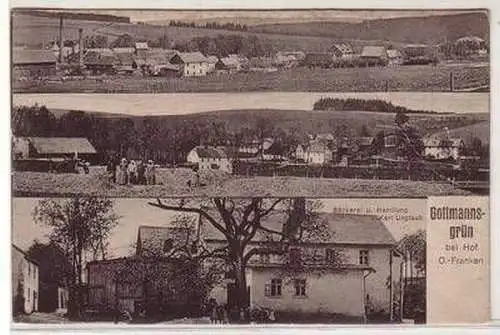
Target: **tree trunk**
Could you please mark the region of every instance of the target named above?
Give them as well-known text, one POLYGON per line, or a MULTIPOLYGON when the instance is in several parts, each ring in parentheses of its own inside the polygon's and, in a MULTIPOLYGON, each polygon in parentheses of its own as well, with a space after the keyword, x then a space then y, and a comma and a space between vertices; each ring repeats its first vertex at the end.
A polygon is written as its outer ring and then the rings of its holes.
POLYGON ((246 307, 248 307, 248 302, 247 285, 245 272, 246 268, 246 265, 243 258, 243 253, 239 245, 232 248, 233 250, 231 259, 234 272, 235 288, 235 292, 234 306, 229 306, 238 311, 238 315, 236 316, 236 320, 243 321, 244 317, 243 313, 246 307))

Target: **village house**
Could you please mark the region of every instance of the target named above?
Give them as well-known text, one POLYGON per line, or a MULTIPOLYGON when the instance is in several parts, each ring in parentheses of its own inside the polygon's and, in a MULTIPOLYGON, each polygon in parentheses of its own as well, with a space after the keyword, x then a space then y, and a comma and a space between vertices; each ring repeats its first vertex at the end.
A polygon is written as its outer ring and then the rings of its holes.
POLYGON ((241 65, 237 57, 225 57, 220 59, 219 59, 215 65, 215 69, 217 73, 221 74, 224 73, 231 74, 239 72, 241 69, 241 65))
POLYGON ((388 49, 387 52, 388 65, 391 66, 398 66, 403 64, 403 56, 401 52, 399 50, 395 49, 388 49))
POLYGON ((178 53, 171 58, 170 63, 175 65, 179 65, 182 76, 188 77, 195 76, 203 76, 207 75, 208 71, 208 59, 200 52, 190 52, 186 53, 178 53))
POLYGON ((336 57, 333 54, 329 53, 307 53, 303 61, 303 65, 304 65, 310 68, 314 68, 318 67, 323 68, 328 68, 332 66, 336 57))
POLYGON ((388 60, 386 48, 382 46, 365 46, 362 50, 361 54, 359 58, 361 63, 367 66, 383 66, 387 65, 388 60))
POLYGON ((227 154, 223 147, 203 146, 197 146, 190 151, 187 156, 187 162, 195 165, 201 170, 218 170, 223 171, 228 173, 232 173, 233 168, 232 164, 232 160, 227 154))
POLYGON ((79 158, 87 160, 93 159, 96 153, 96 150, 87 138, 54 137, 14 137, 13 138, 12 151, 13 149, 14 160, 41 159, 58 159, 79 158))
POLYGON ((331 47, 329 51, 334 54, 336 58, 345 59, 349 59, 353 58, 355 54, 353 49, 351 45, 343 43, 339 44, 335 44, 331 47))
POLYGON ((259 139, 255 139, 247 143, 242 144, 238 149, 238 152, 239 156, 246 157, 253 157, 258 155, 269 150, 273 144, 275 139, 271 138, 264 138, 261 142, 259 139))
POLYGON ((456 161, 458 160, 465 145, 464 140, 457 138, 449 138, 429 137, 423 139, 424 147, 424 156, 429 159, 439 160, 443 160, 452 159, 456 161))
POLYGON ((477 36, 464 36, 464 37, 457 39, 454 44, 458 54, 463 56, 478 55, 487 55, 488 53, 487 42, 483 39, 477 36))
POLYGON ((177 77, 182 75, 181 70, 181 66, 178 64, 174 64, 170 63, 171 59, 178 54, 178 50, 167 49, 163 49, 155 48, 153 49, 149 49, 140 56, 135 56, 135 67, 141 68, 145 73, 149 75, 154 76, 177 77))
POLYGON ((275 72, 278 70, 275 66, 273 57, 270 57, 262 56, 260 57, 254 57, 250 58, 249 63, 249 71, 256 72, 275 72))
POLYGON ((21 249, 13 244, 12 245, 11 251, 12 261, 11 267, 12 269, 12 288, 13 310, 13 314, 23 313, 27 313, 29 314, 38 310, 39 298, 39 268, 37 263, 33 260, 21 249))
POLYGON ((150 49, 147 42, 136 42, 134 45, 134 52, 136 56, 140 58, 145 57, 149 50, 150 49))
POLYGON ((94 74, 111 74, 115 72, 115 66, 120 64, 115 54, 112 49, 106 48, 98 48, 94 49, 87 49, 83 56, 83 62, 87 70, 88 70, 94 74))
POLYGON ((207 60, 208 64, 207 69, 207 74, 209 74, 215 72, 215 66, 218 61, 219 61, 218 57, 213 55, 209 55, 208 57, 207 55, 207 60))
POLYGON ((297 58, 294 54, 278 52, 275 57, 274 62, 275 66, 279 68, 285 69, 289 69, 298 66, 299 62, 297 58))
POLYGON ((306 150, 304 157, 305 162, 312 165, 323 165, 332 161, 333 157, 332 156, 332 152, 328 145, 319 141, 316 141, 309 145, 309 146, 306 150))
MULTIPOLYGON (((278 255, 256 255, 251 258, 246 272, 250 308, 258 306, 270 308, 276 311, 290 311, 308 313, 335 313, 353 316, 364 317, 367 310, 389 312, 394 286, 399 278, 401 259, 395 252, 396 242, 381 220, 374 216, 325 213, 321 213, 318 220, 326 220, 329 231, 327 241, 316 238, 306 239, 296 255, 305 261, 311 254, 316 261, 311 261, 310 265, 319 271, 312 270, 283 273, 283 258, 278 255), (342 259, 338 267, 330 268, 325 263, 335 257, 342 259)), ((199 224, 199 231, 205 243, 210 247, 217 248, 225 243, 225 237, 200 215, 199 224)), ((213 289, 210 295, 222 304, 231 302, 232 288, 231 283, 221 283, 213 289)), ((277 213, 266 218, 262 225, 275 231, 281 231, 286 220, 283 213, 277 213)), ((258 246, 266 247, 266 243, 270 243, 267 235, 258 233, 247 248, 258 246)))
POLYGON ((20 48, 13 48, 12 53, 12 76, 16 79, 32 79, 45 77, 55 75, 56 73, 56 65, 57 61, 55 55, 49 50, 32 50, 20 48))

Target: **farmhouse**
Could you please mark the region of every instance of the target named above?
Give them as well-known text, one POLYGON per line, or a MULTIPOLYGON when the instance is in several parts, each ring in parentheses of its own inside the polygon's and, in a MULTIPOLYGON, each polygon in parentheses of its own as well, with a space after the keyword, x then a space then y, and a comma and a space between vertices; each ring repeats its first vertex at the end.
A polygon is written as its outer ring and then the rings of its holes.
POLYGON ((12 294, 13 308, 12 310, 14 314, 23 313, 30 313, 38 311, 39 295, 39 269, 38 264, 34 261, 21 249, 13 244, 12 245, 11 249, 12 261, 11 267, 12 271, 12 294))
MULTIPOLYGON (((246 272, 250 307, 258 306, 271 308, 277 311, 314 312, 336 313, 354 316, 364 317, 367 309, 389 312, 393 284, 399 277, 400 258, 393 252, 396 246, 396 242, 383 223, 376 216, 350 215, 323 213, 317 219, 327 221, 329 236, 324 239, 313 237, 305 239, 303 248, 293 251, 296 257, 305 261, 311 253, 317 256, 307 264, 311 267, 306 271, 302 270, 283 272, 283 258, 278 255, 263 257, 256 255, 251 258, 246 272), (336 266, 329 265, 337 257, 344 260, 336 266)), ((200 216, 199 222, 201 235, 208 246, 219 247, 225 242, 224 237, 210 223, 200 216)), ((210 294, 220 303, 231 302, 234 287, 231 283, 217 285, 210 294)), ((284 213, 276 213, 266 218, 262 225, 267 228, 276 231, 282 231, 285 220, 284 213)), ((247 248, 258 246, 265 247, 270 239, 260 232, 247 248)))
POLYGON ((227 73, 229 74, 239 72, 241 69, 241 65, 239 61, 236 57, 227 57, 219 59, 215 65, 215 69, 217 73, 227 73))
POLYGON ((115 72, 115 66, 120 64, 115 54, 111 49, 103 48, 97 48, 95 49, 87 49, 83 56, 83 60, 85 67, 93 73, 96 74, 108 73, 109 74, 115 72))
POLYGON ((171 58, 170 63, 180 66, 182 76, 188 77, 193 76, 203 76, 207 75, 208 69, 208 60, 202 53, 198 52, 192 52, 188 53, 178 53, 171 58))
POLYGON ((380 65, 384 66, 388 63, 388 58, 386 49, 382 46, 365 46, 362 50, 360 57, 361 62, 368 66, 375 66, 380 65))
POLYGON ((351 45, 343 43, 339 44, 335 44, 331 47, 329 51, 334 54, 336 58, 347 59, 349 59, 353 57, 355 53, 351 45))
POLYGON ((49 76, 56 74, 56 56, 49 50, 32 50, 17 48, 13 48, 12 55, 13 77, 17 79, 26 78, 37 78, 49 76))
POLYGON ((335 56, 329 53, 307 53, 303 61, 303 64, 308 67, 313 68, 318 67, 325 68, 329 68, 333 63, 335 56))
POLYGON ((238 148, 238 152, 239 156, 250 157, 257 156, 257 155, 267 151, 270 149, 274 142, 274 138, 264 138, 262 141, 258 139, 255 139, 247 143, 245 143, 238 148))
POLYGON ((201 170, 219 170, 227 172, 232 174, 232 161, 228 156, 226 152, 223 147, 201 146, 197 146, 190 151, 187 156, 187 162, 194 164, 201 170))
POLYGON ((324 143, 316 141, 309 146, 305 152, 304 159, 306 163, 313 165, 322 165, 332 161, 332 152, 328 146, 324 143))
POLYGON ((263 57, 254 57, 250 58, 249 63, 249 70, 255 72, 275 72, 278 70, 277 69, 274 64, 274 61, 273 57, 267 57, 261 56, 263 57))
POLYGON ((461 38, 460 38, 455 41, 455 47, 457 50, 458 54, 463 55, 485 55, 488 53, 487 44, 485 40, 479 37, 475 36, 466 36, 461 38))
POLYGON ((181 72, 180 70, 181 66, 177 64, 171 64, 170 61, 174 56, 178 54, 178 51, 174 50, 164 49, 149 49, 140 56, 135 56, 135 63, 134 67, 138 67, 143 69, 147 74, 154 76, 169 76, 173 77, 180 76, 181 72))
POLYGON ((12 148, 15 160, 32 159, 65 159, 77 157, 87 160, 92 159, 97 152, 90 142, 85 138, 53 137, 13 137, 13 146, 12 148))
POLYGON ((458 138, 453 139, 453 138, 448 139, 444 138, 433 137, 423 138, 424 146, 424 156, 431 159, 440 160, 444 160, 449 159, 458 160, 463 149, 464 149, 465 145, 463 140, 458 138))
POLYGON ((208 65, 207 69, 207 73, 213 73, 215 70, 215 66, 216 64, 219 60, 217 56, 211 55, 207 57, 208 65))
POLYGON ((388 65, 391 66, 397 66, 403 64, 403 56, 401 52, 399 50, 395 49, 388 49, 387 51, 388 65))

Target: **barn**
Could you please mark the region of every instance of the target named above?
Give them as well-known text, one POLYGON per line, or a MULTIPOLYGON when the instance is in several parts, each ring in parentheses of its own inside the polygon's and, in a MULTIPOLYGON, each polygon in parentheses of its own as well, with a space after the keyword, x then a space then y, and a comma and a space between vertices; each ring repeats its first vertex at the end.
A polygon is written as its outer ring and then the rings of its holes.
POLYGON ((17 79, 26 78, 32 79, 37 78, 50 76, 56 74, 56 57, 51 50, 34 50, 14 48, 12 52, 12 62, 13 78, 17 79))

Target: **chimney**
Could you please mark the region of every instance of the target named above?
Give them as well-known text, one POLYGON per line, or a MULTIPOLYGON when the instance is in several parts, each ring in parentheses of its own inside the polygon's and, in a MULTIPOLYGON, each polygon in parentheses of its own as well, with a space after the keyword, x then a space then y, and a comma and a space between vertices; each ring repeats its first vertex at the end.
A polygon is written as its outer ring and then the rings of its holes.
POLYGON ((78 45, 79 59, 79 63, 80 71, 83 67, 83 40, 82 42, 83 29, 81 28, 79 28, 78 33, 78 45))
POLYGON ((59 57, 58 56, 59 63, 62 63, 63 57, 62 52, 63 54, 63 18, 62 13, 59 18, 59 57))

